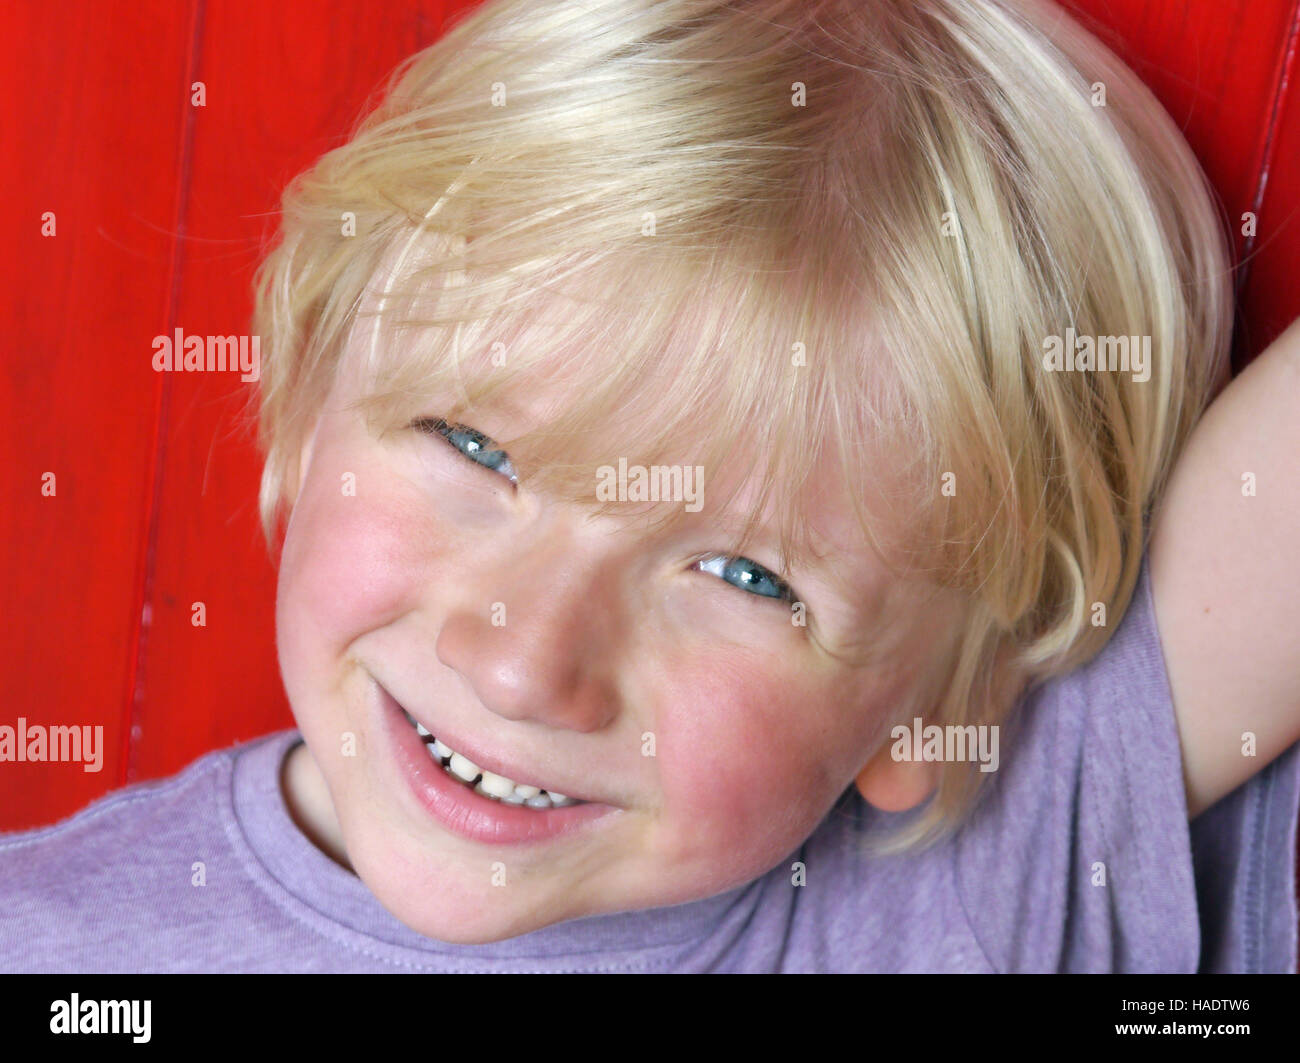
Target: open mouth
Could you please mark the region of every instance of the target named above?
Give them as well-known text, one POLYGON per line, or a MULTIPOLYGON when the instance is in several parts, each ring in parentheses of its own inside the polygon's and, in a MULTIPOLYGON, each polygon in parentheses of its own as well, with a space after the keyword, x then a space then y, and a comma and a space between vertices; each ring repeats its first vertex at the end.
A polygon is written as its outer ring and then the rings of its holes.
MULTIPOLYGON (((589 794, 583 800, 547 791, 535 783, 509 778, 485 769, 440 740, 410 714, 380 683, 373 686, 379 728, 389 735, 393 762, 419 806, 447 831, 469 841, 490 846, 534 846, 613 827, 624 813, 621 807, 604 803, 589 794)), ((494 761, 497 768, 517 767, 514 762, 494 761)), ((470 739, 462 735, 457 740, 467 743, 470 739)))
POLYGON ((582 804, 586 802, 486 771, 436 738, 431 732, 402 709, 405 719, 418 733, 430 758, 442 767, 448 776, 466 786, 481 796, 502 803, 540 811, 582 804))

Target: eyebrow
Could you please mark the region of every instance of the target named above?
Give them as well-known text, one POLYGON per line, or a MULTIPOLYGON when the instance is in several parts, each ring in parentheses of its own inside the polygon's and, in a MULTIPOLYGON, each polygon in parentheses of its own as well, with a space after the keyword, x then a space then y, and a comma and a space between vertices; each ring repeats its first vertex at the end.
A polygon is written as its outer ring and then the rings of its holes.
MULTIPOLYGON (((748 524, 752 530, 748 548, 768 551, 777 558, 776 574, 787 581, 814 574, 825 588, 835 594, 848 608, 856 610, 861 600, 876 597, 871 593, 865 593, 859 584, 846 576, 841 565, 837 564, 838 551, 818 552, 810 537, 808 550, 791 552, 789 568, 785 566, 781 557, 779 533, 773 522, 760 519, 750 523, 745 515, 730 510, 710 515, 706 518, 723 534, 739 539, 748 524)), ((462 411, 469 417, 478 412, 493 418, 506 418, 520 423, 539 418, 501 391, 493 395, 477 406, 462 411)), ((746 548, 738 542, 734 548, 738 550, 746 548)))
MULTIPOLYGON (((503 418, 511 421, 527 423, 531 420, 539 422, 543 419, 506 395, 502 392, 497 392, 476 405, 466 406, 462 412, 469 416, 480 414, 499 419, 503 418)), ((459 400, 456 405, 460 405, 459 400)))

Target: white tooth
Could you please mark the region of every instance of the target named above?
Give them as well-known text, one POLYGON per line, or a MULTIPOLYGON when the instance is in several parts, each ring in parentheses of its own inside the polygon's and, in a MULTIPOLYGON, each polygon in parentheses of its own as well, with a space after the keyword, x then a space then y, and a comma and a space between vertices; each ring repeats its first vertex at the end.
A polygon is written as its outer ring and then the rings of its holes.
POLYGON ((431 732, 421 723, 416 722, 416 728, 418 733, 423 736, 431 736, 431 732))
POLYGON ((483 789, 492 796, 499 798, 505 798, 513 792, 514 784, 510 779, 490 772, 484 771, 480 784, 483 789))
POLYGON ((530 807, 541 809, 546 809, 552 807, 550 799, 541 794, 527 798, 525 803, 530 807))
POLYGON ((534 786, 522 784, 515 784, 513 791, 525 800, 535 797, 541 793, 540 788, 534 786))
POLYGON ((517 793, 513 791, 501 799, 505 803, 516 805, 524 804, 525 799, 517 794, 517 793))
POLYGON ((451 756, 453 752, 450 748, 440 741, 436 739, 432 744, 432 748, 437 754, 439 758, 444 759, 451 756))
POLYGON ((467 782, 472 782, 480 773, 479 767, 459 753, 452 753, 449 768, 452 773, 467 782))
POLYGON ((566 803, 571 799, 566 796, 558 793, 554 791, 547 791, 553 803, 566 803))

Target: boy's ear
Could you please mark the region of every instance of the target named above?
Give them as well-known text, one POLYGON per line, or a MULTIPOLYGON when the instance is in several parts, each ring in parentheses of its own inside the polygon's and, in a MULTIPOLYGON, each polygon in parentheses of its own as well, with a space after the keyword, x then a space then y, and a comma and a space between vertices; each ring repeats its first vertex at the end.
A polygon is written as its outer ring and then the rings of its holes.
POLYGON ((867 802, 883 812, 902 812, 916 807, 934 792, 938 784, 941 765, 934 761, 899 761, 892 758, 893 742, 886 741, 858 775, 855 784, 859 792, 867 802))

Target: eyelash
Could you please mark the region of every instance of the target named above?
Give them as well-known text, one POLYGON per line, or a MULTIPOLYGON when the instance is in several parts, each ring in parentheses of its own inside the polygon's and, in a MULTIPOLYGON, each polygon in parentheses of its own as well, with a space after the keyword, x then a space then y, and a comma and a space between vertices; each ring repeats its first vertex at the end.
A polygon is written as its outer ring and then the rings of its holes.
POLYGON ((505 452, 496 446, 493 440, 467 425, 449 423, 438 417, 421 417, 412 422, 412 427, 428 434, 441 436, 455 450, 465 458, 477 465, 501 475, 517 488, 518 478, 517 473, 505 452), (477 460, 453 441, 453 435, 469 436, 469 442, 477 447, 476 453, 481 453, 487 456, 500 455, 499 459, 489 462, 477 460))
MULTIPOLYGON (((419 417, 410 426, 429 435, 438 435, 468 461, 504 476, 515 487, 518 482, 517 473, 506 452, 497 447, 491 438, 466 425, 449 423, 439 417, 419 417), (458 446, 453 439, 455 435, 468 436, 468 441, 479 449, 474 452, 501 456, 492 463, 477 461, 458 446)), ((769 569, 746 557, 714 553, 698 557, 691 566, 692 570, 706 572, 743 591, 740 585, 725 577, 736 566, 744 564, 756 571, 759 578, 768 580, 780 593, 773 595, 746 593, 746 597, 790 604, 799 600, 792 587, 769 569)))
POLYGON ((772 595, 747 592, 746 597, 789 604, 797 601, 798 597, 791 586, 770 570, 749 558, 740 555, 710 554, 696 560, 692 566, 693 570, 707 572, 732 586, 743 589, 738 583, 726 578, 726 574, 730 571, 734 578, 737 574, 732 571, 735 567, 745 565, 756 571, 759 579, 767 579, 779 593, 772 595))

